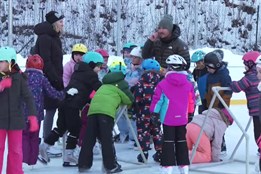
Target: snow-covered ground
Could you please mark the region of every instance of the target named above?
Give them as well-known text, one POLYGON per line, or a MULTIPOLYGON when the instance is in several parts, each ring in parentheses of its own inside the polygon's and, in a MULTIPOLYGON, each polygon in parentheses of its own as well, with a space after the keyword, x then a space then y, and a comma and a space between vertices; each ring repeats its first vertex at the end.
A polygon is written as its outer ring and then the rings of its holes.
MULTIPOLYGON (((136 157, 140 152, 130 149, 130 144, 116 144, 116 149, 119 162, 122 166, 123 170, 122 174, 134 174, 139 172, 143 174, 156 174, 160 173, 159 165, 153 161, 151 157, 154 152, 155 151, 151 151, 150 153, 148 164, 133 164, 137 162, 136 157)), ((78 173, 77 168, 73 167, 69 168, 62 167, 62 158, 52 158, 50 163, 47 166, 40 163, 33 167, 33 168, 24 164, 24 172, 27 174, 50 174, 48 173, 57 174, 73 174, 78 173)), ((206 170, 205 172, 201 171, 196 171, 192 169, 200 165, 192 165, 190 172, 192 174, 213 173, 217 174, 221 173, 230 174, 230 173, 245 174, 246 172, 245 167, 245 163, 239 162, 231 162, 223 164, 212 167, 206 166, 210 164, 200 164, 205 167, 200 169, 206 170)), ((225 135, 226 142, 227 144, 228 154, 224 161, 227 162, 237 143, 242 133, 234 121, 233 125, 228 128, 225 135)), ((249 174, 254 174, 254 162, 258 159, 257 152, 257 147, 254 140, 253 133, 253 128, 252 123, 251 125, 247 133, 248 133, 250 139, 249 144, 249 158, 251 163, 249 166, 249 174)), ((232 105, 231 110, 241 125, 245 128, 249 118, 246 106, 244 105, 232 105)), ((245 160, 246 156, 246 144, 244 139, 238 149, 233 159, 240 160, 245 160)), ((102 165, 101 160, 101 155, 99 155, 94 157, 94 164, 89 173, 100 174, 102 165)), ((62 148, 62 145, 56 145, 56 148, 62 148)), ((173 174, 178 174, 178 170, 174 170, 173 174)), ((5 170, 6 165, 5 163, 4 168, 5 170)), ((6 157, 6 151, 5 154, 6 157)))

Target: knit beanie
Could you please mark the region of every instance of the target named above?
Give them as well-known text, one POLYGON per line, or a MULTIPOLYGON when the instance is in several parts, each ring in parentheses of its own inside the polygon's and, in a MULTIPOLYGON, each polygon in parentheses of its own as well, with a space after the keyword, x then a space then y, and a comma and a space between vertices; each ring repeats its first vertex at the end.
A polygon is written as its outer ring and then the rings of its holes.
POLYGON ((166 29, 170 32, 172 32, 173 28, 173 17, 170 15, 164 15, 164 16, 159 23, 158 28, 162 28, 166 29))
POLYGON ((64 18, 64 15, 58 16, 58 12, 54 11, 51 11, 49 12, 45 15, 46 19, 46 21, 50 23, 51 24, 55 23, 55 22, 64 18))

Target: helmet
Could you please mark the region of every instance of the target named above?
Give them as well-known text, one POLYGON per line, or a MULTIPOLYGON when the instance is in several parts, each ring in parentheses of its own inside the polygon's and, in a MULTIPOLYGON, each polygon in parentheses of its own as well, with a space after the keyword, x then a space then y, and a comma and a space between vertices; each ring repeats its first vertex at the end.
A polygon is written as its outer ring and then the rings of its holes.
POLYGON ((158 61, 154 59, 148 58, 150 59, 145 59, 142 63, 142 68, 145 70, 153 70, 160 71, 160 65, 158 61))
POLYGON ((104 62, 102 55, 96 52, 94 52, 90 51, 83 55, 83 62, 88 63, 88 64, 92 62, 96 64, 98 63, 103 64, 104 62))
POLYGON ((260 53, 256 51, 250 51, 246 53, 245 53, 242 58, 244 65, 248 67, 250 69, 253 67, 257 59, 260 55, 260 53))
POLYGON ((33 68, 41 70, 43 70, 44 64, 43 59, 37 54, 33 55, 32 55, 27 58, 26 64, 26 68, 33 68))
POLYGON ((103 57, 109 57, 109 55, 107 51, 103 49, 98 49, 94 52, 96 52, 100 53, 103 57))
POLYGON ((124 62, 120 61, 116 61, 112 62, 112 63, 109 67, 110 72, 121 72, 125 75, 127 71, 127 68, 124 62))
POLYGON ((215 49, 217 50, 212 51, 220 55, 221 59, 223 60, 224 56, 224 54, 223 50, 219 49, 215 49))
POLYGON ((191 62, 196 62, 194 63, 201 61, 202 60, 203 62, 204 57, 206 54, 206 53, 200 50, 197 51, 193 53, 191 58, 191 62))
POLYGON ((187 64, 185 59, 179 55, 175 54, 170 56, 166 59, 166 64, 173 70, 184 70, 184 68, 185 68, 187 64))
POLYGON ((88 51, 87 47, 83 44, 75 44, 72 49, 72 52, 79 52, 84 54, 88 51))
POLYGON ((130 53, 131 56, 139 57, 142 58, 142 51, 140 47, 135 47, 135 49, 134 47, 130 53))
POLYGON ((206 66, 212 67, 213 69, 217 69, 221 67, 222 65, 222 61, 223 57, 216 51, 212 51, 212 52, 207 53, 204 58, 204 62, 206 66))
POLYGON ((137 45, 133 43, 129 42, 125 44, 124 43, 123 49, 134 49, 132 48, 137 47, 137 45))
POLYGON ((11 47, 5 46, 6 47, 1 47, 0 50, 0 61, 8 61, 10 64, 11 60, 15 60, 16 63, 16 53, 15 49, 11 47))

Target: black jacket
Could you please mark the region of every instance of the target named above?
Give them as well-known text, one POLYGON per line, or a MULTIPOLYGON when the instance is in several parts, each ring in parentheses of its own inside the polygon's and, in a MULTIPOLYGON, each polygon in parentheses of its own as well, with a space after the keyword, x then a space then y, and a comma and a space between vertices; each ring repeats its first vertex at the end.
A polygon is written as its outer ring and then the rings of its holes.
MULTIPOLYGON (((62 78, 63 74, 63 59, 62 46, 60 38, 58 33, 54 30, 52 25, 51 24, 47 22, 43 22, 36 25, 34 29, 35 34, 38 35, 38 36, 34 50, 34 53, 39 55, 43 58, 44 62, 44 67, 43 71, 45 75, 48 79, 53 87, 54 87, 58 90, 62 90, 64 88, 63 86, 63 82, 62 78)), ((45 96, 45 109, 54 109, 58 107, 58 105, 59 101, 45 96)))
POLYGON ((79 109, 83 108, 85 104, 90 103, 90 97, 89 97, 93 90, 97 92, 98 88, 103 84, 99 81, 98 74, 93 71, 88 64, 87 64, 83 62, 80 62, 75 65, 75 70, 71 77, 71 79, 68 85, 65 90, 67 91, 71 88, 75 88, 78 90, 78 94, 73 95, 75 96, 67 95, 65 101, 64 99, 63 107, 71 107, 79 109))
POLYGON ((170 39, 169 40, 165 40, 161 39, 154 42, 153 42, 149 39, 146 41, 142 50, 142 56, 144 59, 149 58, 155 57, 155 59, 159 62, 161 66, 165 68, 167 67, 166 62, 165 62, 168 56, 175 54, 177 54, 181 56, 186 60, 187 64, 186 70, 188 70, 190 66, 190 57, 189 50, 187 45, 183 40, 179 39, 181 32, 179 26, 174 24, 173 26, 172 35, 170 39))

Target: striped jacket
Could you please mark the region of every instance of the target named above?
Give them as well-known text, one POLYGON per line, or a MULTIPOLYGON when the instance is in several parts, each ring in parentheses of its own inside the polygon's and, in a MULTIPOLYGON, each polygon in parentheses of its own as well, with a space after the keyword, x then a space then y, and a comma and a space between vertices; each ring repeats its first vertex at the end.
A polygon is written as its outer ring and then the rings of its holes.
POLYGON ((233 92, 237 92, 244 91, 247 99, 247 106, 249 111, 249 115, 252 116, 259 116, 259 105, 260 93, 257 88, 259 81, 256 75, 257 74, 256 69, 255 67, 246 72, 244 77, 238 81, 233 81, 230 86, 233 92))

